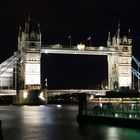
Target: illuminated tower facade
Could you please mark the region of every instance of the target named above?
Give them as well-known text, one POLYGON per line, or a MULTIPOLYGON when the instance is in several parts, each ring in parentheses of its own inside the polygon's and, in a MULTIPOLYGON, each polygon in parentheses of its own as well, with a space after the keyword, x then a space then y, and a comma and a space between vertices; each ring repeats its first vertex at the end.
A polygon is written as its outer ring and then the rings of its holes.
POLYGON ((132 71, 131 73, 132 69, 132 39, 126 36, 124 36, 121 40, 119 44, 118 45, 118 79, 119 87, 128 87, 130 90, 132 87, 132 71))
POLYGON ((29 17, 27 22, 25 23, 25 27, 23 31, 22 31, 21 27, 20 27, 18 39, 18 50, 23 54, 21 58, 20 67, 20 74, 19 76, 20 82, 22 86, 21 88, 30 90, 35 89, 40 89, 41 85, 41 66, 40 62, 41 56, 41 36, 40 27, 39 23, 35 29, 34 30, 31 26, 30 19, 30 17, 29 17))
POLYGON ((126 89, 126 87, 130 89, 132 88, 132 75, 131 71, 132 67, 132 39, 130 35, 130 31, 129 29, 129 34, 126 36, 120 37, 120 25, 119 23, 118 28, 116 35, 111 39, 110 34, 109 32, 107 43, 107 47, 114 48, 115 48, 117 53, 112 55, 108 55, 108 75, 109 89, 112 90, 117 89, 115 90, 125 87, 126 89))

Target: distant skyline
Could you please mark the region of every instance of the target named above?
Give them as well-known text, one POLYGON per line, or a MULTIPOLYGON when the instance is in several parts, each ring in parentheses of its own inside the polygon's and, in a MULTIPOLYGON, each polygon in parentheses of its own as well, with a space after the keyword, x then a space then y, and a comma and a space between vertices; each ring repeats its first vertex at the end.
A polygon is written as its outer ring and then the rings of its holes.
MULTIPOLYGON (((121 30, 122 35, 126 35, 129 28, 131 29, 132 36, 133 40, 133 53, 140 61, 140 53, 139 55, 140 47, 140 22, 139 18, 140 10, 140 0, 105 0, 107 1, 99 0, 72 0, 68 1, 64 0, 41 0, 37 1, 31 0, 16 0, 10 1, 6 0, 1 2, 0 9, 0 43, 1 41, 0 50, 0 62, 2 62, 13 54, 17 49, 17 37, 20 24, 23 27, 28 15, 31 15, 31 19, 34 24, 40 23, 42 35, 42 41, 43 45, 50 44, 56 44, 69 45, 69 41, 68 37, 71 36, 71 41, 72 45, 76 45, 79 43, 83 43, 89 46, 89 41, 86 39, 91 36, 93 46, 106 46, 106 42, 108 34, 108 31, 111 31, 111 37, 115 34, 119 20, 121 24, 121 30)), ((63 63, 67 66, 67 59, 79 59, 83 61, 94 61, 94 59, 90 60, 88 56, 87 58, 81 56, 76 58, 74 57, 70 57, 66 58, 60 56, 57 61, 61 60, 63 58, 63 63), (66 59, 66 63, 64 59, 66 59)), ((91 63, 84 67, 88 67, 81 73, 87 73, 91 70, 94 71, 94 66, 91 67, 91 63)), ((96 66, 100 60, 96 59, 95 58, 96 66)), ((52 71, 54 70, 54 66, 52 66, 52 71)), ((77 64, 81 61, 77 60, 77 64)), ((99 70, 102 66, 98 68, 99 70)), ((95 74, 97 70, 96 69, 95 74)))

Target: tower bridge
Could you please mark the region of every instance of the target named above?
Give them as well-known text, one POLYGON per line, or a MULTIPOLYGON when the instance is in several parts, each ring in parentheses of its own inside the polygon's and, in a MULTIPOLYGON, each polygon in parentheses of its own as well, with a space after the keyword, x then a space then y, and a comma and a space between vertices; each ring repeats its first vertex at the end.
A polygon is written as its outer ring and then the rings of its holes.
MULTIPOLYGON (((132 75, 136 75, 139 80, 138 72, 137 74, 133 68, 132 70, 132 39, 130 35, 130 30, 128 35, 121 37, 120 34, 120 24, 118 25, 117 32, 112 38, 109 31, 108 35, 107 44, 106 46, 86 46, 83 44, 79 44, 76 46, 63 46, 59 44, 53 45, 42 46, 41 33, 39 24, 36 30, 32 30, 30 20, 29 18, 22 30, 21 26, 19 29, 18 42, 18 50, 14 54, 14 55, 7 59, 7 60, 0 64, 0 95, 16 95, 23 99, 24 92, 28 93, 32 90, 41 90, 41 54, 43 53, 50 54, 48 53, 57 54, 69 54, 92 55, 106 55, 108 64, 108 90, 118 90, 122 88, 127 88, 131 90, 133 87, 132 75)), ((103 90, 89 90, 51 90, 45 90, 45 94, 53 94, 77 92, 86 92, 99 94, 102 93, 104 94, 107 91, 103 90)))

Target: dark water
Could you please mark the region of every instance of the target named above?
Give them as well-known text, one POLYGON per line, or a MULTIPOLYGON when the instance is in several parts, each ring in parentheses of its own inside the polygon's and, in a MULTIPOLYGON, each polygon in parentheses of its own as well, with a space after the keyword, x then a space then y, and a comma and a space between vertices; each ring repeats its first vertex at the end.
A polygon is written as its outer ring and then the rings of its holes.
POLYGON ((99 125, 89 124, 83 124, 79 126, 76 121, 76 116, 78 109, 78 107, 74 105, 66 105, 59 107, 61 106, 53 105, 48 105, 46 106, 0 106, 0 120, 2 120, 2 128, 4 139, 5 140, 140 140, 140 130, 134 129, 125 128, 110 126, 99 125))

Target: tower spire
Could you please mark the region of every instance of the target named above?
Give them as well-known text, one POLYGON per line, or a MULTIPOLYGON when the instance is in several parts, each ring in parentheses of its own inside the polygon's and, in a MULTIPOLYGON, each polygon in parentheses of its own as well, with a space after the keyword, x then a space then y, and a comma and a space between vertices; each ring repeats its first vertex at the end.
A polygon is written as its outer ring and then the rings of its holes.
POLYGON ((107 47, 111 46, 111 41, 110 32, 109 30, 108 34, 107 47))
POLYGON ((131 31, 132 30, 128 29, 128 44, 131 45, 132 43, 131 31))
POLYGON ((120 38, 120 27, 121 25, 119 20, 118 25, 117 34, 117 38, 120 38))
POLYGON ((117 35, 117 43, 119 46, 120 42, 120 27, 121 25, 119 20, 118 24, 117 35))
POLYGON ((128 32, 128 38, 131 38, 131 31, 129 27, 128 32))
POLYGON ((28 34, 30 30, 30 23, 31 17, 32 16, 28 15, 27 24, 27 30, 28 34))
POLYGON ((40 23, 38 23, 38 32, 41 33, 40 27, 40 23))

